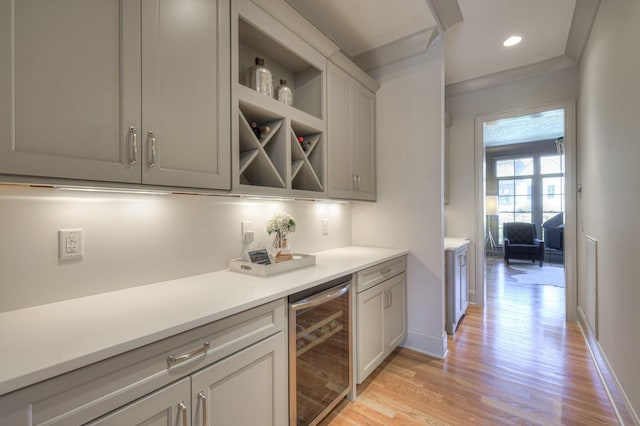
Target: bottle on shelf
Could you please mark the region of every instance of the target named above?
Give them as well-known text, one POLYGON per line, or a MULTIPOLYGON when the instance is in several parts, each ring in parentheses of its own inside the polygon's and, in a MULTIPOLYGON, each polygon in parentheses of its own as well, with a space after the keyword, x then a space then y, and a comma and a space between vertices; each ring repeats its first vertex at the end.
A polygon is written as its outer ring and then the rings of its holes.
POLYGON ((298 136, 297 139, 297 140, 300 144, 301 148, 306 152, 308 148, 308 144, 304 139, 302 136, 298 136))
POLYGON ((293 104, 293 93, 291 89, 287 85, 285 79, 280 79, 280 85, 277 89, 276 96, 277 100, 287 105, 292 106, 293 104))
POLYGON ((246 85, 260 93, 273 98, 273 85, 272 74, 268 69, 264 67, 264 59, 256 56, 255 60, 255 64, 247 70, 245 77, 246 85))
POLYGON ((271 130, 269 126, 260 126, 255 122, 251 122, 251 127, 254 133, 259 140, 262 140, 271 130))

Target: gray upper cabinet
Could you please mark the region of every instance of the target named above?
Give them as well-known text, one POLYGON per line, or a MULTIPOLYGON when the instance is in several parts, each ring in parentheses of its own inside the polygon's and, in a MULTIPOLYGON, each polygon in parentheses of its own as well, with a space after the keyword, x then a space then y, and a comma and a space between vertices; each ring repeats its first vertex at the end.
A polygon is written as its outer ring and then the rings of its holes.
POLYGON ((142 0, 142 102, 143 120, 142 149, 144 153, 142 183, 185 187, 230 189, 230 87, 229 48, 230 41, 229 2, 205 0, 142 0))
POLYGON ((4 1, 0 4, 0 96, 0 173, 6 174, 101 181, 228 189, 230 185, 229 106, 229 4, 223 1, 194 0, 187 3, 179 0, 21 0, 16 2, 4 1))
POLYGON ((359 200, 375 200, 375 93, 348 74, 332 62, 328 62, 327 72, 328 78, 328 92, 327 96, 328 110, 328 133, 329 159, 328 163, 329 185, 329 195, 333 198, 341 198, 359 200))

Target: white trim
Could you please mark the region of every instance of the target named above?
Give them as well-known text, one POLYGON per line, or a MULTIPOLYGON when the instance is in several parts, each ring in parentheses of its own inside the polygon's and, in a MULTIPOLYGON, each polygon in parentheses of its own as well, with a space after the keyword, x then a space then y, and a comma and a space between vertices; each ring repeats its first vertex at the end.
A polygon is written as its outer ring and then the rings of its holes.
POLYGON ((417 32, 379 47, 364 52, 353 58, 356 65, 368 72, 422 53, 426 51, 435 39, 434 34, 439 34, 435 26, 417 32))
POLYGON ((443 331, 442 335, 436 335, 428 334, 418 330, 408 329, 407 337, 401 346, 415 351, 441 359, 445 359, 448 353, 447 344, 447 334, 443 331))
POLYGON ((448 28, 462 21, 463 21, 463 16, 459 5, 458 0, 425 0, 440 32, 444 33, 448 28))
POLYGON ((483 122, 523 115, 532 114, 553 109, 565 109, 565 115, 565 248, 565 276, 566 282, 565 289, 566 301, 565 312, 567 321, 576 322, 577 296, 577 274, 576 197, 576 135, 575 100, 571 99, 538 106, 524 108, 498 113, 475 116, 475 182, 474 201, 476 210, 475 243, 476 250, 475 286, 476 301, 477 306, 484 306, 486 301, 485 283, 484 210, 485 170, 485 150, 483 138, 483 122))
POLYGON ((592 29, 600 4, 600 0, 576 0, 570 29, 565 50, 565 55, 573 60, 577 63, 580 63, 584 49, 592 29))
POLYGON ((567 56, 563 55, 554 58, 516 68, 514 68, 456 83, 447 84, 445 87, 445 97, 456 96, 468 92, 480 90, 517 81, 540 76, 547 73, 575 67, 576 63, 567 56))
POLYGON ((345 55, 341 52, 336 52, 327 59, 359 82, 372 92, 375 93, 380 89, 380 83, 364 71, 345 55))
POLYGON ((633 408, 631 403, 599 343, 596 339, 588 325, 586 316, 580 307, 578 313, 577 323, 596 368, 599 377, 618 420, 621 425, 625 425, 625 418, 630 417, 633 424, 640 425, 640 418, 633 408), (604 378, 604 372, 613 379, 616 390, 622 397, 624 406, 620 406, 612 394, 611 383, 604 378), (598 358, 602 359, 604 365, 600 362, 598 358), (625 410, 625 416, 620 412, 625 410), (595 345, 591 345, 592 341, 595 345))

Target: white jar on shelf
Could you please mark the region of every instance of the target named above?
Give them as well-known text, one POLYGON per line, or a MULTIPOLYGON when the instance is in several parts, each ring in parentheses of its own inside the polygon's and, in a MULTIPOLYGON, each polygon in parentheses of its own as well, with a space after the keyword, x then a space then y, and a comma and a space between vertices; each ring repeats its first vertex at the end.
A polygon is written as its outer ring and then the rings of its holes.
POLYGON ((280 85, 277 89, 276 96, 277 100, 287 105, 292 106, 293 104, 293 93, 291 89, 287 85, 285 79, 280 79, 280 85))
POLYGON ((268 69, 264 67, 264 59, 256 56, 255 60, 255 64, 247 70, 245 77, 246 85, 260 93, 273 98, 273 85, 272 74, 268 69))

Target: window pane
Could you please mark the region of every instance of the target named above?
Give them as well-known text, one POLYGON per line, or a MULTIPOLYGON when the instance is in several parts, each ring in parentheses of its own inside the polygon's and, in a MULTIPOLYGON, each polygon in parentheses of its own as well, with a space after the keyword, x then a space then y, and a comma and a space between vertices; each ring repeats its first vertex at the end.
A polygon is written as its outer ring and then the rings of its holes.
POLYGON ((503 231, 504 223, 509 222, 513 222, 514 220, 514 214, 512 213, 499 213, 499 232, 498 239, 495 243, 502 245, 503 243, 503 231))
POLYGON ((515 193, 515 181, 510 179, 506 180, 501 180, 497 183, 499 184, 498 191, 498 195, 501 196, 514 195, 515 193))
POLYGON ((531 214, 532 213, 516 213, 515 216, 515 221, 519 222, 523 222, 532 223, 531 214))
POLYGON ((511 159, 507 160, 496 160, 496 177, 503 177, 514 176, 514 161, 511 159))
POLYGON ((516 196, 515 199, 515 212, 531 212, 532 210, 531 205, 532 207, 532 197, 530 196, 516 196))
POLYGON ((555 155, 553 156, 546 156, 540 158, 540 174, 556 174, 563 173, 564 169, 564 155, 555 155))
POLYGON ((517 176, 534 175, 533 162, 533 158, 520 158, 515 160, 515 175, 517 176))
POLYGON ((564 181, 564 177, 547 177, 542 179, 542 193, 545 195, 558 195, 563 194, 564 181))
POLYGON ((518 195, 531 195, 532 191, 531 190, 532 183, 532 179, 516 179, 515 182, 515 194, 518 195))
POLYGON ((513 212, 514 210, 514 205, 515 203, 514 196, 501 196, 500 198, 499 196, 498 207, 498 212, 501 213, 513 212))

